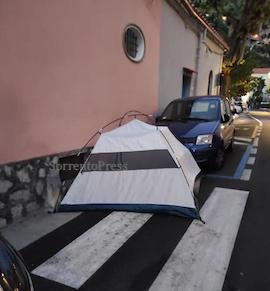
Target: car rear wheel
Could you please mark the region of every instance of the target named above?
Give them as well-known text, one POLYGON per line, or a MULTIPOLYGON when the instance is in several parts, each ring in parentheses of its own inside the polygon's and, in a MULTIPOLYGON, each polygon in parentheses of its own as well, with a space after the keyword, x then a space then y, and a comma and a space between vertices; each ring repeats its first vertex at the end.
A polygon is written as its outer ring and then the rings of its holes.
POLYGON ((233 133, 232 139, 227 149, 230 153, 231 152, 233 151, 233 143, 235 135, 235 129, 233 133))
POLYGON ((227 149, 230 153, 231 152, 233 151, 233 139, 232 139, 227 149))
POLYGON ((200 172, 195 179, 194 183, 193 192, 195 196, 198 196, 200 189, 201 182, 202 176, 202 175, 200 172))

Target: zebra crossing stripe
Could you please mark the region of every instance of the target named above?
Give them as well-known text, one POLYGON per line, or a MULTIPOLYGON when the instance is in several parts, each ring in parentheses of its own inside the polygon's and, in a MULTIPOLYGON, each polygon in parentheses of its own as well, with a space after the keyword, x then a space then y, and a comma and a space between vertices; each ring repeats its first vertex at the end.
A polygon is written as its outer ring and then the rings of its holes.
POLYGON ((251 176, 252 170, 250 169, 244 169, 243 174, 242 172, 241 180, 248 181, 249 181, 251 176))
POLYGON ((146 214, 122 212, 113 212, 68 245, 52 257, 32 271, 33 274, 40 276, 77 289, 103 265, 143 224, 151 217, 151 214, 146 214))
POLYGON ((234 139, 235 141, 244 142, 248 142, 248 143, 252 141, 252 139, 250 138, 248 138, 236 136, 234 139))
POLYGON ((254 165, 255 161, 255 157, 249 157, 248 162, 247 160, 247 165, 254 165))
POLYGON ((259 138, 257 136, 254 140, 253 145, 253 147, 258 147, 259 142, 259 138))
POLYGON ((174 291, 178 290, 193 291, 218 291, 222 289, 223 284, 236 238, 248 195, 247 191, 219 188, 215 188, 213 192, 206 202, 201 211, 201 214, 206 223, 205 225, 195 220, 188 229, 167 262, 162 269, 152 285, 149 291, 174 291))
POLYGON ((247 143, 243 142, 239 142, 234 140, 234 145, 243 145, 247 146, 247 143))
POLYGON ((251 150, 251 154, 257 154, 257 148, 252 148, 251 150))

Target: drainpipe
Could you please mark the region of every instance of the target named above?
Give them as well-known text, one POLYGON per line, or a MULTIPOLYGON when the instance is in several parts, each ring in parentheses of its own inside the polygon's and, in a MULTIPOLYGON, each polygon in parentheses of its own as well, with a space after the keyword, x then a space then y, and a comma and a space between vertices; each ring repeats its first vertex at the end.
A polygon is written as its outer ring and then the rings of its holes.
POLYGON ((202 43, 204 40, 206 36, 207 31, 206 28, 203 32, 199 32, 198 39, 197 47, 196 51, 195 64, 195 70, 197 73, 195 79, 194 91, 194 95, 198 95, 198 91, 197 93, 198 87, 199 70, 200 64, 200 59, 201 53, 202 43))

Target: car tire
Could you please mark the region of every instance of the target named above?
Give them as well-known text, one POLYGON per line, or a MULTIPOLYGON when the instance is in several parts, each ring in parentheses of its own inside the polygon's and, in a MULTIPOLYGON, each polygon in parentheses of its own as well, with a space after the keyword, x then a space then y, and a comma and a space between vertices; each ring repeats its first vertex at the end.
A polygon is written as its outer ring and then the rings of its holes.
POLYGON ((213 163, 213 167, 215 170, 219 170, 223 167, 225 158, 225 151, 223 147, 220 147, 217 151, 215 159, 213 163))
POLYGON ((199 194, 200 188, 202 176, 202 173, 199 173, 196 177, 194 183, 193 192, 196 198, 199 194))
POLYGON ((233 139, 232 139, 227 149, 228 152, 232 152, 233 150, 233 139))

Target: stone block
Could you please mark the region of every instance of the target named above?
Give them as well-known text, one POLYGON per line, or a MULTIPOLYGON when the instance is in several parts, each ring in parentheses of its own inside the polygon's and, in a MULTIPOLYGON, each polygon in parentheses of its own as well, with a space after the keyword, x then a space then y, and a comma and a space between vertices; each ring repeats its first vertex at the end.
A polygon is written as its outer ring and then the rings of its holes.
POLYGON ((40 168, 39 171, 39 177, 41 178, 45 178, 46 176, 46 170, 44 168, 40 168))
POLYGON ((12 173, 12 168, 9 166, 4 166, 4 170, 5 174, 9 177, 11 177, 12 173))
POLYGON ((28 170, 32 171, 34 168, 31 164, 28 164, 27 167, 28 170))
POLYGON ((30 199, 31 195, 30 191, 28 190, 19 190, 15 192, 10 195, 10 199, 14 201, 18 201, 21 200, 26 201, 30 199))
POLYGON ((45 185, 45 182, 43 180, 39 180, 36 185, 36 191, 38 195, 42 195, 45 185))
POLYGON ((26 168, 24 168, 18 171, 17 172, 17 176, 20 181, 20 182, 25 183, 29 183, 31 181, 30 178, 28 171, 27 172, 26 168))
POLYGON ((53 164, 57 164, 59 160, 60 159, 56 156, 52 158, 51 161, 53 164))
POLYGON ((26 205, 26 209, 27 213, 34 211, 40 208, 40 206, 35 202, 31 202, 26 205))
POLYGON ((6 226, 7 222, 8 221, 4 218, 0 218, 0 228, 2 228, 6 226))
POLYGON ((4 181, 0 181, 0 193, 6 193, 12 186, 13 185, 11 181, 5 180, 4 181))
POLYGON ((23 207, 22 204, 19 204, 11 208, 11 213, 13 218, 16 218, 22 216, 23 207))

